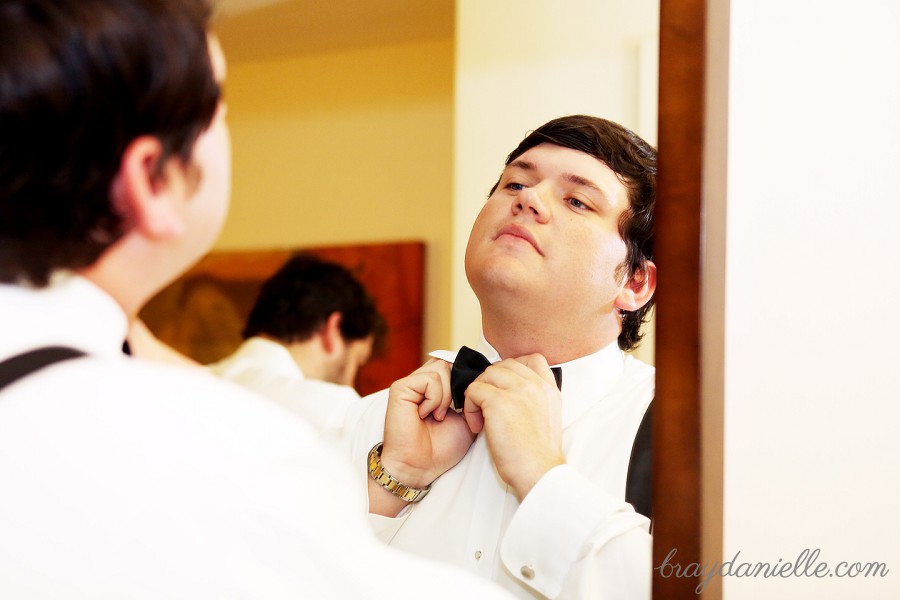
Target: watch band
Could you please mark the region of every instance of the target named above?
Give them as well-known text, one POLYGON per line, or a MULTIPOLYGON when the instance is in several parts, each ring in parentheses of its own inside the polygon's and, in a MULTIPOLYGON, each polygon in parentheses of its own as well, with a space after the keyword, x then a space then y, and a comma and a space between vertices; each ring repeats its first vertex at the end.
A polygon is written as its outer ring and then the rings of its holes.
POLYGON ((384 469, 381 459, 381 451, 383 446, 383 442, 379 442, 370 451, 368 455, 368 468, 370 476, 379 484, 390 492, 398 497, 405 502, 414 503, 422 500, 431 488, 430 484, 424 488, 414 488, 403 484, 384 469))

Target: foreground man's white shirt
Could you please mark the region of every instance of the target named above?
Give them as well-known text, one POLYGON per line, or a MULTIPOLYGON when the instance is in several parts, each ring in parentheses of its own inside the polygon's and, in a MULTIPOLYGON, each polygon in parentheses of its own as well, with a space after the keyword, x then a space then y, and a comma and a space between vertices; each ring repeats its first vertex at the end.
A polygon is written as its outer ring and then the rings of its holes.
POLYGON ((127 325, 125 315, 106 293, 79 277, 62 277, 45 291, 0 284, 0 360, 41 345, 71 345, 91 355, 54 366, 0 391, 0 599, 94 599, 397 598, 397 589, 429 590, 429 598, 503 598, 478 579, 386 549, 370 535, 360 504, 359 478, 323 444, 306 424, 275 404, 197 370, 149 363, 120 354, 127 325))

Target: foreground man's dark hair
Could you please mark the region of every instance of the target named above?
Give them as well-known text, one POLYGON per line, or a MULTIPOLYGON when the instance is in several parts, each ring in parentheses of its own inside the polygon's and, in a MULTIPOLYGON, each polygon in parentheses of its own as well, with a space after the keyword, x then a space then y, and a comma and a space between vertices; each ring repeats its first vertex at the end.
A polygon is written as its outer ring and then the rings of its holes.
POLYGON ((188 165, 194 143, 214 117, 220 93, 209 59, 207 32, 210 10, 203 0, 0 0, 0 245, 0 281, 45 285, 54 270, 77 269, 91 264, 123 234, 122 216, 110 202, 110 189, 127 146, 139 136, 150 135, 159 139, 164 150, 156 170, 173 157, 188 165))

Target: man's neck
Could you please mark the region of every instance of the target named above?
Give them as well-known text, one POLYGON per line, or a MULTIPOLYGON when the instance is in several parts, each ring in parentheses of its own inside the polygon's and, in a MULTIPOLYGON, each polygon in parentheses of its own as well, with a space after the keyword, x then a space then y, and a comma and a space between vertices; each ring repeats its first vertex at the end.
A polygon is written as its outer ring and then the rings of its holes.
POLYGON ((161 258, 157 247, 147 242, 145 238, 133 233, 128 233, 105 251, 94 263, 77 271, 81 275, 102 289, 116 301, 130 319, 135 318, 146 302, 155 294, 175 280, 180 273, 168 261, 161 258))
POLYGON ((621 326, 615 315, 596 319, 591 322, 562 322, 550 320, 530 320, 520 315, 502 315, 483 311, 482 323, 485 339, 504 358, 515 358, 531 354, 542 354, 551 365, 560 364, 592 354, 605 347, 617 339, 621 326))
POLYGON ((298 342, 294 342, 286 344, 277 340, 272 340, 283 345, 288 351, 306 379, 327 380, 327 371, 324 363, 323 356, 324 351, 319 340, 314 336, 306 340, 298 342))

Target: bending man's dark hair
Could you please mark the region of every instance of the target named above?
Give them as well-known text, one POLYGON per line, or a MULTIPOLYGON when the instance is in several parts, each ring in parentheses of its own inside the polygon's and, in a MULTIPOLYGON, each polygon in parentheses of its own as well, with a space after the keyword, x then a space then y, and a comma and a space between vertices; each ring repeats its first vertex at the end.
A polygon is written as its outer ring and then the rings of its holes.
POLYGON ((347 342, 374 336, 376 350, 382 344, 386 330, 383 318, 378 312, 374 301, 350 271, 339 264, 323 261, 311 255, 299 254, 290 259, 271 277, 262 286, 243 333, 244 338, 265 335, 286 344, 308 340, 319 330, 334 312, 341 313, 340 332, 347 342))
POLYGON ((1 0, 0 5, 0 277, 0 281, 45 285, 54 270, 87 267, 125 233, 123 218, 110 203, 110 189, 128 144, 146 134, 160 139, 164 153, 155 168, 159 174, 170 157, 189 165, 194 144, 213 118, 221 94, 210 63, 207 30, 211 10, 203 0, 1 0))
MULTIPOLYGON (((530 133, 508 156, 505 165, 509 164, 528 150, 542 143, 549 143, 583 152, 597 158, 615 172, 629 191, 629 206, 620 219, 619 231, 627 247, 626 260, 617 268, 617 276, 626 281, 643 270, 646 262, 653 260, 654 211, 656 195, 657 155, 655 149, 633 132, 611 121, 587 115, 572 115, 552 120, 530 133)), ((622 313, 622 330, 618 338, 618 346, 625 351, 638 347, 642 334, 639 329, 647 319, 654 302, 653 297, 641 309, 622 313)), ((496 183, 490 193, 496 189, 496 183)))

